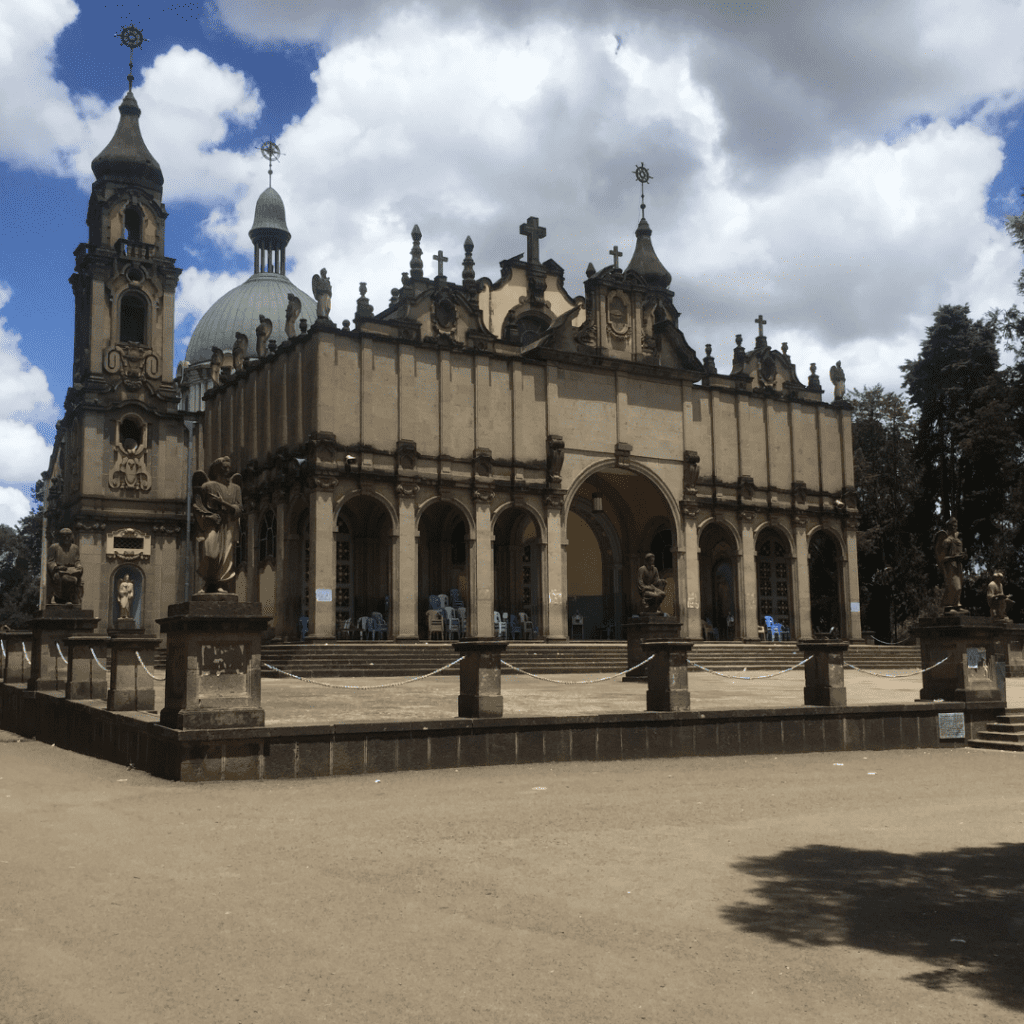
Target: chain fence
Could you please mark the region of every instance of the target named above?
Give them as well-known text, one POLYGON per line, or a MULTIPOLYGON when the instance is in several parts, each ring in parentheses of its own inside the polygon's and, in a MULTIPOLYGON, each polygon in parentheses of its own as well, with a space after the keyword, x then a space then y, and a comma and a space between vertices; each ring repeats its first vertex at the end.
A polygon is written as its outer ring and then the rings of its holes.
POLYGON ((321 680, 296 675, 269 663, 262 663, 262 667, 279 673, 290 678, 326 688, 353 690, 376 690, 394 688, 434 676, 458 664, 465 659, 463 655, 449 663, 437 669, 419 676, 404 680, 383 684, 363 685, 332 683, 321 680))

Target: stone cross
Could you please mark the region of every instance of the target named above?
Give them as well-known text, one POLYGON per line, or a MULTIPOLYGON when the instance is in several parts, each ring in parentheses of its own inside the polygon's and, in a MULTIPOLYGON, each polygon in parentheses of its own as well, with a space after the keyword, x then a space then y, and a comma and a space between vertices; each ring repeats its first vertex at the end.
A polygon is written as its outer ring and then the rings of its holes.
POLYGON ((539 219, 535 216, 531 216, 520 227, 520 234, 527 236, 528 241, 527 252, 527 263, 532 264, 539 264, 539 239, 546 237, 546 228, 539 225, 539 219))
POLYGON ((438 272, 437 277, 442 280, 445 279, 443 272, 443 264, 448 262, 448 258, 444 256, 443 251, 439 250, 437 254, 432 259, 438 263, 438 272))
POLYGON ((762 314, 759 314, 758 318, 756 318, 754 322, 759 326, 759 336, 763 336, 763 327, 768 322, 764 319, 762 314))
POLYGON ((609 250, 609 254, 613 256, 614 264, 613 263, 614 269, 619 269, 619 259, 623 254, 618 248, 617 243, 612 250, 609 250))

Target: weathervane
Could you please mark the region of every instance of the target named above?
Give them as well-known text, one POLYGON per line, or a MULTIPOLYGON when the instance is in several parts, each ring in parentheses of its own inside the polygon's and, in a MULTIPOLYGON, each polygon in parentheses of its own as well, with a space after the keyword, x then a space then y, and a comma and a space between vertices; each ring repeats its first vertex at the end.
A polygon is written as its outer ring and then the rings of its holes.
POLYGON ((642 163, 636 167, 635 172, 636 180, 641 184, 641 216, 644 216, 645 206, 645 195, 644 190, 645 186, 651 179, 651 175, 648 169, 642 163))
POLYGON ((272 140, 268 139, 261 144, 259 148, 262 155, 268 162, 268 180, 272 186, 273 162, 280 159, 281 153, 280 147, 272 140))
POLYGON ((137 28, 133 23, 128 26, 122 28, 117 35, 122 45, 127 46, 130 50, 129 73, 127 77, 129 85, 129 91, 131 91, 134 80, 133 71, 133 65, 134 49, 139 48, 146 41, 141 30, 137 28))

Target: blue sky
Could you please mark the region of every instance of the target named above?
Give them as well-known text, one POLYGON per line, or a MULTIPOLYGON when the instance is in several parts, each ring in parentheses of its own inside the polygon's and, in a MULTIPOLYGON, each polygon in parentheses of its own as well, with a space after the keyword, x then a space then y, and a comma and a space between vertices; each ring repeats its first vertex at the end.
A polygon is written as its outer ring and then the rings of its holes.
POLYGON ((179 359, 198 315, 251 271, 250 226, 255 199, 267 181, 258 143, 276 137, 284 153, 273 179, 289 210, 289 276, 308 292, 312 272, 327 265, 333 281, 336 319, 352 315, 361 280, 380 310, 408 264, 409 230, 419 222, 425 254, 441 248, 457 262, 465 235, 474 237, 478 276, 498 276, 498 261, 523 251, 518 224, 535 214, 548 229, 541 253, 564 266, 569 293, 579 295, 587 262, 602 266, 613 244, 630 254, 639 206, 632 170, 642 159, 653 173, 647 211, 659 255, 672 274, 680 325, 699 354, 710 343, 721 367, 728 365, 734 334, 751 337, 762 313, 773 345, 786 341, 801 373, 842 359, 850 387, 899 384, 899 363, 912 356, 938 304, 969 301, 977 314, 1012 303, 1021 260, 1002 230, 1002 216, 1019 210, 1024 174, 1021 116, 1024 94, 1024 4, 993 0, 854 3, 627 3, 620 0, 394 3, 229 0, 145 5, 6 0, 0 6, 0 139, 0 522, 15 523, 45 462, 71 370, 73 249, 84 239, 90 160, 109 140, 126 83, 128 53, 115 37, 132 20, 150 40, 135 55, 142 133, 164 171, 168 253, 184 270, 176 300, 179 359))

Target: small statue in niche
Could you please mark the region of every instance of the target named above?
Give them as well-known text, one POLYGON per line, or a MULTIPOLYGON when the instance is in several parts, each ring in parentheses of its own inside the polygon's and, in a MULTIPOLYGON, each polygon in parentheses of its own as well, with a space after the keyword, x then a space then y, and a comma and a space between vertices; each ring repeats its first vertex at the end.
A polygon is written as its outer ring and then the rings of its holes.
POLYGON ((288 293, 288 300, 286 310, 285 332, 287 337, 291 338, 296 335, 296 323, 300 315, 302 306, 301 301, 294 293, 288 293))
POLYGON ((558 485, 561 481, 561 473, 564 462, 564 439, 558 435, 549 435, 547 439, 547 473, 549 483, 558 485))
POLYGON ((834 387, 834 400, 838 401, 844 398, 846 387, 846 380, 845 373, 841 366, 841 362, 837 360, 836 364, 830 368, 829 375, 834 387))
POLYGON ((197 573, 203 580, 205 593, 226 593, 230 582, 235 578, 234 555, 239 533, 239 518, 242 506, 241 475, 232 476, 230 458, 225 456, 213 462, 208 475, 198 470, 193 476, 193 511, 195 518, 197 538, 197 573))
POLYGON ((78 545, 74 541, 74 534, 68 527, 59 531, 58 542, 50 545, 47 556, 47 574, 49 583, 50 603, 58 604, 79 605, 81 600, 81 583, 83 572, 78 545))
POLYGON ((121 578, 118 585, 117 597, 119 609, 119 619, 133 619, 131 607, 135 594, 135 589, 129 574, 125 573, 121 578))
POLYGON ((936 536, 934 552, 940 569, 942 571, 945 585, 943 599, 944 610, 954 612, 963 611, 960 602, 962 589, 963 567, 965 560, 964 547, 958 532, 958 524, 955 517, 950 517, 944 530, 940 530, 936 536))
POLYGON ((986 597, 990 615, 995 621, 1010 621, 1007 611, 1008 604, 1012 603, 1003 590, 1004 575, 1000 570, 996 570, 987 588, 986 597))
POLYGON ((256 346, 257 356, 261 358, 266 356, 268 348, 268 341, 273 328, 273 322, 268 318, 261 314, 259 317, 259 322, 256 332, 256 346))
POLYGON ((328 319, 331 307, 332 289, 331 283, 325 268, 321 268, 320 274, 313 275, 312 282, 312 293, 317 302, 317 319, 328 319))
POLYGON ((638 587, 643 605, 644 613, 656 613, 666 595, 663 581, 655 564, 655 557, 653 553, 647 553, 643 564, 638 570, 638 587))
POLYGON ((224 351, 218 347, 214 346, 212 350, 210 366, 210 376, 213 386, 218 386, 221 382, 221 375, 223 370, 224 356, 224 351))
POLYGON ((236 332, 235 339, 235 343, 232 350, 232 362, 234 371, 239 371, 244 368, 244 364, 247 356, 249 340, 247 336, 240 332, 236 332))

